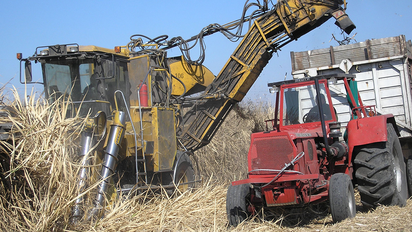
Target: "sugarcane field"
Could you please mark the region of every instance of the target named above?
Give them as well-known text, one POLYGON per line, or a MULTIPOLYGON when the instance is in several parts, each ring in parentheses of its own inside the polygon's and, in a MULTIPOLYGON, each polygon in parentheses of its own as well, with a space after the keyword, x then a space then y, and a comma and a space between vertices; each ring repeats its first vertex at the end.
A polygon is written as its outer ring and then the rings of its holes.
POLYGON ((150 4, 123 0, 116 3, 104 0, 98 3, 76 0, 70 4, 59 3, 8 2, 0 10, 3 31, 11 31, 3 39, 0 63, 0 231, 412 231, 412 41, 412 33, 405 29, 412 18, 410 13, 412 2, 401 0, 396 3, 341 0, 291 0, 279 1, 257 0, 194 3, 186 0, 180 2, 163 0, 150 4))

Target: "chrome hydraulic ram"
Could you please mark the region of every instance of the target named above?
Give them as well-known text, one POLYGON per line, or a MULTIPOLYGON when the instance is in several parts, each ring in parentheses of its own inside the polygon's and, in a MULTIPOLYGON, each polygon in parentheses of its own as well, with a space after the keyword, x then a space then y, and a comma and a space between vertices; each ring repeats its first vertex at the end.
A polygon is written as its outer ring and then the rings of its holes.
POLYGON ((101 172, 101 182, 99 186, 96 198, 94 203, 96 207, 93 209, 92 216, 97 215, 100 210, 104 205, 105 197, 108 189, 111 176, 113 175, 118 161, 118 154, 120 145, 124 136, 125 130, 126 113, 121 111, 115 111, 113 120, 113 124, 111 126, 110 134, 108 140, 107 146, 105 150, 105 154, 101 172))

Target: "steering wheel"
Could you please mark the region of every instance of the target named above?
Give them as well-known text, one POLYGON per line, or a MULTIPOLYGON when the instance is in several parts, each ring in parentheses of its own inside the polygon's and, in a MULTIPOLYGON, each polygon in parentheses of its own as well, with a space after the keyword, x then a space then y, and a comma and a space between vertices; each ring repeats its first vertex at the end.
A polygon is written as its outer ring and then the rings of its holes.
POLYGON ((304 124, 305 123, 310 122, 314 122, 319 121, 320 117, 318 113, 316 112, 310 112, 306 114, 303 117, 304 124))
POLYGON ((306 113, 303 117, 303 122, 306 123, 307 121, 306 122, 307 118, 307 117, 309 113, 306 113))

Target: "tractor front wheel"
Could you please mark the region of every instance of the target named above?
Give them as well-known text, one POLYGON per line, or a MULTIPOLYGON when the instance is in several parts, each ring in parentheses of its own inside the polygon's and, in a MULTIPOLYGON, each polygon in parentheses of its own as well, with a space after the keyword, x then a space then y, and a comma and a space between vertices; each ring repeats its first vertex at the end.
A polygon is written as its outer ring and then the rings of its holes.
POLYGON ((354 160, 356 170, 355 175, 357 179, 358 187, 363 205, 370 207, 377 206, 381 204, 386 205, 392 205, 405 206, 408 194, 405 163, 400 143, 392 124, 388 123, 387 126, 387 137, 388 139, 386 143, 381 143, 371 144, 360 148, 354 160))
POLYGON ((352 183, 350 178, 347 174, 341 173, 337 173, 332 176, 330 180, 329 191, 329 198, 331 210, 332 217, 334 222, 338 222, 343 220, 347 218, 351 218, 355 217, 356 213, 356 207, 354 195, 354 191, 352 183))
POLYGON ((241 185, 236 185, 234 186, 230 185, 227 192, 226 205, 228 221, 231 226, 236 226, 248 218, 249 215, 247 207, 248 207, 248 200, 247 198, 250 192, 250 188, 248 184, 245 184, 241 185))

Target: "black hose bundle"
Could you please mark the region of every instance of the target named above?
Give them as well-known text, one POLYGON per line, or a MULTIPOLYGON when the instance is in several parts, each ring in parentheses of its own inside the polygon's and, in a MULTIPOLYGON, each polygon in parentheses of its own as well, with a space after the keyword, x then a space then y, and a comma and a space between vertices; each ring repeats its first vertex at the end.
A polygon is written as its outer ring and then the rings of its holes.
MULTIPOLYGON (((202 65, 205 59, 205 54, 206 46, 204 41, 204 37, 218 32, 222 33, 227 38, 232 42, 236 42, 245 35, 243 35, 244 22, 249 22, 249 29, 251 26, 252 20, 265 14, 268 10, 268 0, 263 0, 262 5, 259 0, 249 3, 249 0, 247 0, 244 6, 241 18, 228 24, 222 25, 215 23, 216 24, 211 24, 205 27, 196 35, 187 40, 184 39, 180 36, 174 37, 167 41, 168 36, 164 35, 152 39, 146 36, 137 34, 131 36, 130 41, 127 46, 130 52, 147 53, 154 53, 157 49, 166 50, 178 46, 185 60, 189 66, 193 65, 198 66, 202 65), (190 55, 190 51, 199 44, 199 57, 196 59, 192 59, 190 55), (246 16, 248 10, 253 7, 258 7, 248 16, 246 16), (149 40, 143 43, 143 39, 149 40), (194 41, 192 45, 188 44, 193 41, 194 41), (135 50, 139 47, 139 51, 135 50)), ((273 5, 272 1, 270 1, 273 5)))

